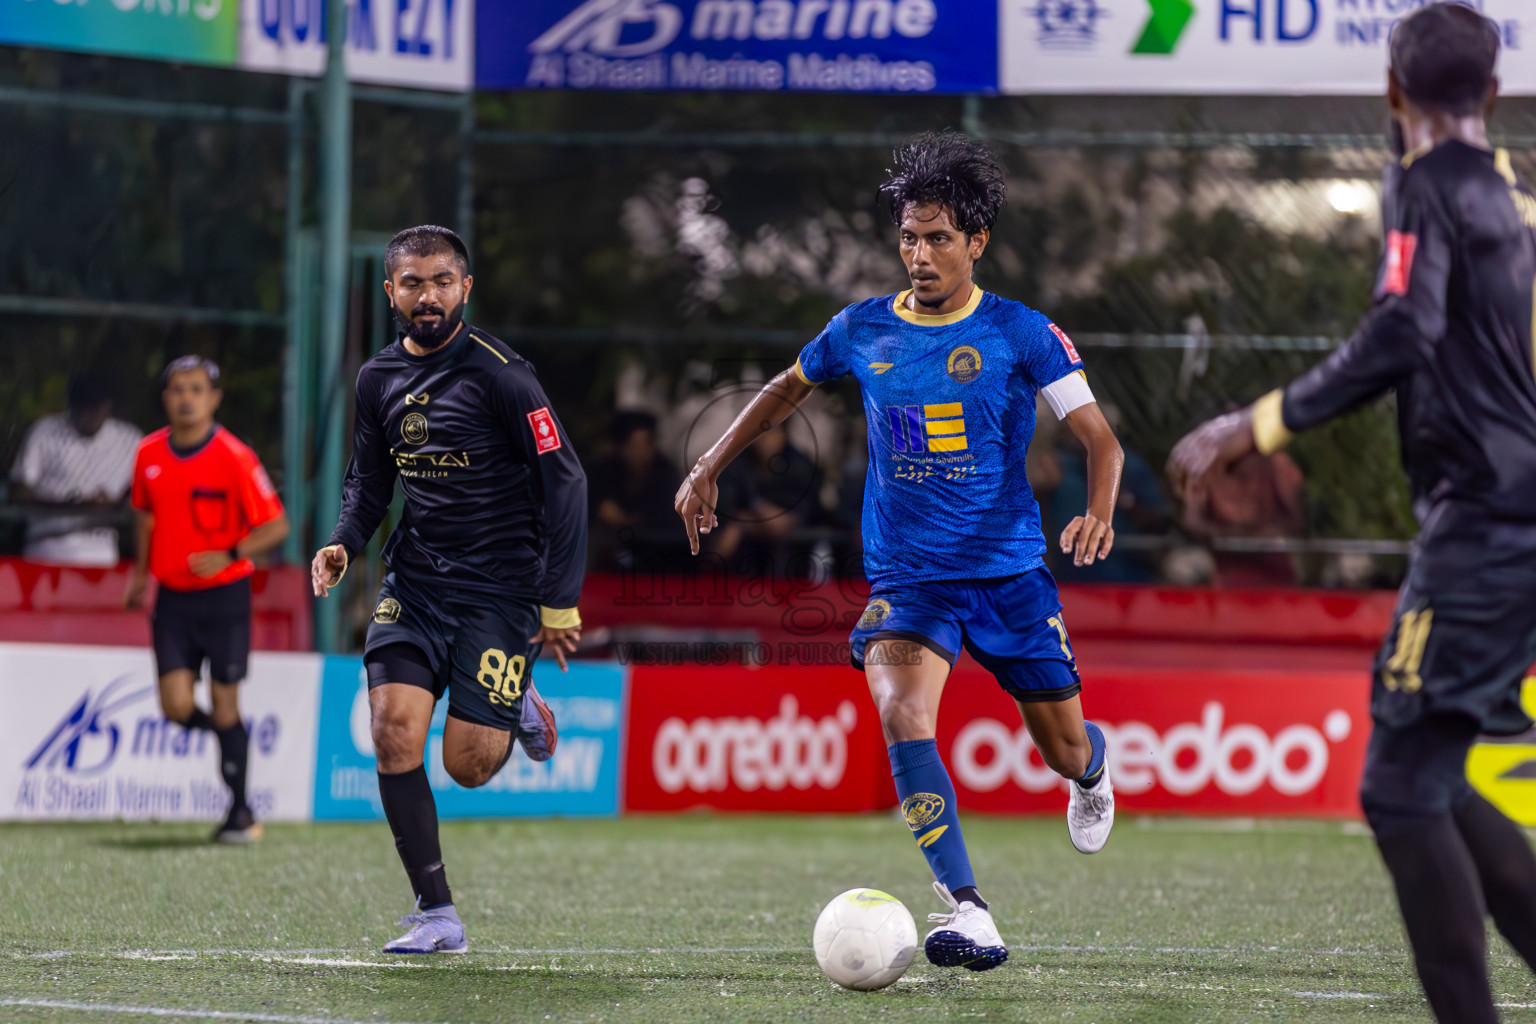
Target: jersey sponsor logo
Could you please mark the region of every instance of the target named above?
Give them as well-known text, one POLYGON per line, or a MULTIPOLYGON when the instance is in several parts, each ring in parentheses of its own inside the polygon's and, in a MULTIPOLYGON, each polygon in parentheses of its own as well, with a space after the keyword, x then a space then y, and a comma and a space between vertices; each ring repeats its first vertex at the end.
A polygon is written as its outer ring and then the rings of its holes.
POLYGON ((420 445, 428 439, 428 425, 426 417, 421 412, 411 412, 406 415, 401 426, 401 436, 404 443, 412 445, 420 445))
POLYGON ((409 406, 413 404, 426 405, 430 399, 429 393, 423 392, 419 397, 408 393, 405 396, 405 405, 409 406))
POLYGON ((929 825, 943 814, 947 804, 941 795, 932 793, 916 793, 904 800, 901 806, 902 814, 910 828, 915 831, 929 825))
POLYGON ((889 362, 870 362, 867 367, 874 370, 875 374, 880 375, 886 372, 892 368, 894 364, 889 362))
POLYGON ((898 452, 953 452, 967 450, 962 402, 948 403, 888 407, 888 418, 892 433, 894 450, 898 452))
POLYGON ((162 473, 162 467, 155 464, 151 464, 145 468, 144 474, 146 478, 152 480, 157 478, 162 473))
POLYGON ((1414 258, 1418 243, 1417 236, 1394 229, 1388 232, 1382 287, 1383 295, 1405 296, 1408 292, 1414 258))
POLYGON ((558 432, 547 406, 526 414, 535 439, 537 453, 541 455, 560 448, 561 444, 558 432))
POLYGON ((958 383, 969 383, 979 376, 982 366, 982 359, 978 350, 968 345, 960 345, 950 352, 947 361, 947 370, 949 377, 958 383))
POLYGON ((891 611, 891 606, 886 600, 877 598, 871 601, 858 621, 857 628, 862 629, 868 629, 875 628, 887 618, 891 611))
POLYGON ((381 624, 392 624, 398 622, 402 611, 402 607, 399 601, 392 597, 385 597, 378 604, 373 616, 373 622, 381 624))
POLYGON ((1073 362, 1082 362, 1081 357, 1069 337, 1063 330, 1053 323, 1049 323, 1048 327, 1060 342, 1069 359, 1073 362))

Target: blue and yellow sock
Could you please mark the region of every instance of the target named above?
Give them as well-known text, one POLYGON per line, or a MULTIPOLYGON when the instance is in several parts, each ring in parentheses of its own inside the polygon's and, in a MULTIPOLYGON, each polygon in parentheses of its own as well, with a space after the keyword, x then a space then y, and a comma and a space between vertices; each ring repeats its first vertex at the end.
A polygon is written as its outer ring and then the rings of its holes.
POLYGON ((959 824, 954 787, 939 755, 936 739, 898 742, 888 748, 893 777, 904 817, 937 879, 954 894, 963 889, 972 890, 963 897, 985 906, 974 893, 975 881, 959 824))
POLYGON ((1103 734, 1100 728, 1090 721, 1085 721, 1085 727, 1091 748, 1090 762, 1083 776, 1076 783, 1084 789, 1093 789, 1103 777, 1106 754, 1106 746, 1103 734))

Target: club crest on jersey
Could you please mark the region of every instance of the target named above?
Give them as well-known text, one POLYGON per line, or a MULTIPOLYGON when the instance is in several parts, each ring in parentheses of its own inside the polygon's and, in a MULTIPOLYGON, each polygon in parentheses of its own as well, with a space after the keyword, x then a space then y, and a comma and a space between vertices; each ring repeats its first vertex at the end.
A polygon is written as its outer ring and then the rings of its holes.
POLYGON ((901 806, 902 813, 910 828, 914 830, 922 828, 931 823, 944 813, 946 802, 941 795, 933 793, 916 793, 904 800, 901 806))
POLYGON ((373 616, 373 622, 381 624, 392 624, 398 621, 402 611, 402 607, 399 601, 391 597, 386 597, 379 602, 373 616))
POLYGON ((960 345, 951 351, 947 360, 947 371, 950 378, 958 383, 969 383, 979 376, 982 366, 982 359, 978 350, 968 345, 960 345))
POLYGON ((885 620, 890 613, 891 609, 890 603, 883 599, 873 599, 867 607, 858 622, 857 628, 868 629, 876 627, 885 620))
POLYGON ((420 445, 428 439, 428 425, 425 415, 419 412, 411 412, 405 416, 401 426, 401 435, 404 442, 411 445, 420 445))
POLYGON ((1054 323, 1050 323, 1047 327, 1053 332, 1060 342, 1070 361, 1075 363, 1082 361, 1080 356, 1074 345, 1066 333, 1054 323))
POLYGON ((547 406, 528 413, 527 417, 534 436, 537 453, 541 455, 560 448, 561 444, 557 428, 547 406))

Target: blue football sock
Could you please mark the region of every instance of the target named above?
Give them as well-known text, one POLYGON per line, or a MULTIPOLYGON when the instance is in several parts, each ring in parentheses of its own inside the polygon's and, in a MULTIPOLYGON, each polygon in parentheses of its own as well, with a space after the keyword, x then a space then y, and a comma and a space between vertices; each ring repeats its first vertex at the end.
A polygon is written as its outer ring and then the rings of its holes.
POLYGON ((954 787, 939 755, 936 739, 898 742, 888 748, 893 777, 904 817, 938 880, 952 891, 976 885, 959 824, 954 787))
POLYGON ((1085 729, 1090 742, 1091 754, 1089 765, 1081 778, 1077 780, 1078 785, 1085 789, 1093 789, 1103 777, 1106 754, 1106 747, 1103 734, 1099 727, 1090 721, 1084 721, 1085 729))

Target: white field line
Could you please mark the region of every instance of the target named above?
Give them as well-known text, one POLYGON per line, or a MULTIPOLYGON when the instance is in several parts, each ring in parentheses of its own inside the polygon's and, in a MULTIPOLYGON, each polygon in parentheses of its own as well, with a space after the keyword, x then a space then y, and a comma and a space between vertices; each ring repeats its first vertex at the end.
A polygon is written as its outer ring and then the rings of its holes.
POLYGON ((260 1022, 264 1024, 382 1024, 377 1021, 363 1022, 337 1018, 298 1016, 188 1008, 176 1008, 36 999, 20 999, 0 998, 0 1006, 30 1007, 160 1017, 195 1019, 215 1019, 260 1022))
MULTIPOLYGON (((1372 957, 1405 958, 1406 952, 1336 948, 1159 946, 1117 945, 1009 944, 1009 951, 1105 954, 1180 954, 1216 956, 1241 955, 1372 957)), ((65 950, 10 954, 11 959, 49 959, 102 956, 145 961, 194 960, 203 957, 245 957, 269 959, 291 957, 352 957, 374 955, 370 948, 302 948, 268 949, 242 948, 110 950, 103 951, 65 950)), ((661 947, 547 948, 471 947, 469 954, 483 956, 606 956, 760 954, 767 955, 809 954, 809 947, 661 947)), ((356 961, 373 965, 405 964, 423 966, 415 960, 356 961)))

